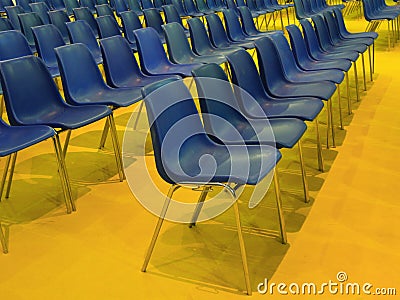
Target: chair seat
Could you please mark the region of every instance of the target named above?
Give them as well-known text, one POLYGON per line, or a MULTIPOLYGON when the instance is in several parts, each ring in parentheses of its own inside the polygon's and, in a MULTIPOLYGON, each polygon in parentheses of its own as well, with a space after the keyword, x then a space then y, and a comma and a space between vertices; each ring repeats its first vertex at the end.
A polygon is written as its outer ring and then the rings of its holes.
POLYGON ((177 75, 169 75, 165 74, 167 75, 160 75, 136 77, 135 78, 131 77, 127 78, 123 81, 118 82, 118 87, 143 87, 149 84, 153 84, 155 81, 159 81, 172 78, 177 79, 175 80, 181 79, 181 77, 177 75))
POLYGON ((348 71, 351 67, 351 63, 349 60, 339 59, 338 60, 330 61, 321 61, 312 60, 302 61, 300 65, 301 68, 305 70, 315 70, 332 69, 336 69, 344 71, 348 71))
POLYGON ((343 81, 344 77, 344 73, 338 70, 315 70, 313 71, 306 71, 292 72, 288 74, 287 73, 288 80, 296 83, 300 83, 321 82, 324 81, 333 82, 339 84, 343 81))
POLYGON ((191 71, 195 68, 199 67, 203 64, 195 63, 197 64, 180 64, 160 65, 152 69, 148 69, 145 71, 151 75, 159 75, 176 74, 185 77, 190 77, 191 75, 191 71))
POLYGON ((270 87, 270 91, 272 92, 274 96, 283 98, 290 97, 316 97, 320 99, 326 100, 331 98, 331 97, 335 92, 336 88, 335 84, 331 82, 317 83, 293 83, 288 82, 270 87))
POLYGON ((107 116, 111 114, 111 109, 104 105, 97 105, 79 106, 79 107, 66 104, 63 110, 53 111, 49 111, 45 114, 43 114, 36 116, 35 121, 31 123, 25 122, 21 125, 26 125, 37 124, 46 125, 50 126, 54 128, 69 129, 76 129, 86 125, 90 124, 107 116))
POLYGON ((19 151, 42 141, 55 135, 55 131, 51 127, 38 125, 36 126, 9 126, 1 122, 0 129, 0 138, 1 142, 0 149, 0 157, 3 157, 15 152, 19 151))

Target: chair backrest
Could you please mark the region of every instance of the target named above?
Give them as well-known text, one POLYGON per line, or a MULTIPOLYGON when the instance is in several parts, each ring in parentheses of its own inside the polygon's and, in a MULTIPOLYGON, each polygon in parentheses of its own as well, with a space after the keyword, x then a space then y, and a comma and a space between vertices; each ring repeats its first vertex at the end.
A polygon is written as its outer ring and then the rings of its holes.
POLYGON ((332 11, 324 11, 323 14, 326 24, 328 28, 329 32, 331 38, 334 43, 340 42, 340 35, 339 28, 332 11))
POLYGON ((149 8, 151 9, 145 9, 143 10, 146 27, 151 27, 155 29, 160 36, 164 36, 164 32, 163 31, 162 26, 164 23, 160 13, 158 10, 154 8, 149 8))
POLYGON ((225 23, 227 33, 231 40, 240 40, 245 38, 238 16, 232 9, 224 9, 223 11, 223 15, 225 23))
POLYGON ((14 4, 12 0, 1 0, 0 3, 0 12, 5 12, 5 7, 8 6, 13 6, 14 4))
POLYGON ((131 78, 132 82, 135 78, 139 78, 142 74, 138 64, 134 55, 127 41, 123 37, 119 36, 114 36, 100 40, 100 44, 102 55, 104 58, 103 64, 105 72, 106 78, 107 83, 111 86, 116 87, 122 87, 127 80, 131 78))
POLYGON ((171 0, 172 5, 174 5, 178 12, 180 16, 180 17, 184 17, 187 16, 187 12, 185 10, 182 0, 171 0))
POLYGON ((133 34, 133 31, 137 29, 142 28, 142 25, 138 16, 134 11, 127 11, 121 13, 121 17, 124 35, 125 38, 131 43, 136 43, 135 38, 133 34))
POLYGON ((57 27, 61 33, 66 44, 70 43, 68 32, 66 25, 67 22, 71 22, 71 21, 67 14, 65 10, 55 10, 53 11, 49 11, 49 15, 51 23, 57 27))
POLYGON ((215 47, 226 47, 230 45, 230 43, 228 37, 221 20, 216 14, 211 14, 206 16, 207 24, 208 31, 210 39, 212 43, 215 47))
POLYGON ((303 30, 304 39, 306 42, 308 52, 313 56, 317 55, 318 52, 322 51, 321 48, 317 35, 313 28, 312 24, 307 19, 303 19, 299 21, 301 25, 303 30))
POLYGON ((94 93, 92 92, 107 88, 100 71, 90 51, 87 46, 81 43, 72 44, 60 47, 55 50, 58 63, 63 84, 65 98, 68 103, 75 104, 84 104, 88 102, 85 99, 85 95, 94 93))
POLYGON ((155 8, 155 7, 152 1, 150 0, 141 0, 141 2, 143 10, 146 9, 148 9, 155 8))
POLYGON ((192 97, 189 91, 182 81, 177 81, 170 78, 159 83, 149 85, 142 89, 149 123, 156 166, 159 174, 166 182, 170 183, 186 181, 187 182, 190 176, 194 176, 192 180, 196 180, 196 176, 198 174, 202 174, 200 168, 197 164, 199 157, 192 156, 188 157, 188 150, 197 147, 196 155, 203 155, 205 149, 212 145, 211 141, 205 133, 197 110, 192 97), (173 86, 165 88, 159 86, 169 84, 173 86), (192 163, 196 160, 196 164, 192 163))
POLYGON ((94 15, 93 15, 88 7, 82 7, 80 8, 76 8, 73 10, 75 18, 75 20, 83 20, 87 22, 91 28, 97 39, 99 37, 99 33, 96 21, 94 15))
POLYGON ((52 24, 47 24, 41 26, 33 27, 32 29, 34 34, 38 56, 42 58, 47 67, 58 68, 57 61, 54 49, 61 46, 66 45, 59 30, 52 24))
POLYGON ((187 38, 183 28, 179 23, 174 22, 172 23, 166 23, 163 27, 165 34, 168 51, 169 57, 172 62, 177 63, 190 63, 190 59, 194 54, 191 49, 187 38))
POLYGON ((96 18, 96 21, 98 25, 100 38, 104 38, 109 37, 117 35, 121 35, 121 30, 120 32, 119 27, 116 21, 113 17, 106 15, 108 16, 103 16, 96 18))
POLYGON ((93 56, 93 57, 97 58, 97 62, 99 62, 101 57, 101 53, 99 45, 95 36, 91 28, 87 22, 83 20, 77 20, 74 22, 70 22, 66 24, 69 34, 72 43, 81 43, 86 45, 90 50, 93 56))
POLYGON ((194 1, 192 0, 183 0, 184 7, 188 15, 195 14, 199 13, 199 12, 194 1))
POLYGON ((164 4, 163 0, 153 0, 154 9, 155 8, 156 8, 160 11, 162 7, 164 4))
POLYGON ((24 13, 24 11, 22 7, 18 5, 14 5, 16 6, 6 6, 5 8, 6 14, 8 18, 13 26, 13 28, 17 30, 21 30, 21 26, 19 21, 18 14, 20 14, 24 13))
POLYGON ((107 4, 103 4, 99 5, 95 5, 95 7, 97 14, 98 18, 100 16, 110 16, 115 17, 112 8, 107 4))
POLYGON ((135 30, 134 33, 138 50, 141 68, 145 73, 150 74, 149 70, 154 70, 160 65, 170 64, 157 31, 151 27, 147 27, 141 29, 135 30))
POLYGON ((204 0, 196 0, 196 5, 199 11, 205 13, 209 13, 210 11, 210 9, 204 0))
POLYGON ((208 49, 213 49, 214 47, 211 42, 208 36, 207 31, 204 24, 200 19, 201 18, 192 18, 188 20, 187 19, 188 26, 189 24, 189 29, 191 41, 192 48, 194 52, 200 55, 207 52, 208 49))
POLYGON ((114 0, 114 8, 117 15, 120 16, 121 13, 127 11, 128 11, 128 7, 126 1, 124 0, 114 0))
POLYGON ((32 27, 37 26, 44 25, 38 14, 32 12, 28 13, 19 14, 18 17, 19 18, 22 32, 25 36, 28 42, 32 49, 35 49, 35 43, 33 34, 32 29, 32 27))
MULTIPOLYGON (((253 18, 250 9, 246 6, 239 6, 238 9, 241 20, 241 24, 244 31, 246 33, 250 35, 251 35, 257 32, 258 31, 253 21, 253 18)), ((252 0, 248 0, 248 2, 254 1, 252 0)))
POLYGON ((127 0, 127 4, 130 10, 135 12, 135 13, 139 15, 143 15, 142 9, 140 5, 140 1, 138 0, 127 0))
POLYGON ((298 63, 301 65, 301 63, 308 59, 312 59, 308 52, 306 43, 299 28, 295 25, 291 24, 293 25, 288 25, 286 28, 289 36, 291 47, 292 50, 298 63))
POLYGON ((6 18, 0 18, 0 31, 14 30, 12 29, 14 29, 11 22, 6 18))
POLYGON ((51 6, 52 6, 54 10, 64 10, 66 9, 65 4, 63 0, 50 0, 51 4, 51 6))
POLYGON ((307 18, 309 17, 308 13, 307 13, 302 0, 293 0, 294 2, 294 7, 296 16, 298 20, 307 18))
POLYGON ((311 17, 314 24, 314 29, 318 37, 318 39, 322 48, 325 49, 333 45, 333 42, 330 35, 327 25, 322 15, 315 15, 311 17))
POLYGON ((75 8, 79 8, 80 6, 77 0, 63 0, 65 4, 66 10, 68 15, 73 15, 73 9, 75 8))
POLYGON ((162 6, 166 22, 167 23, 177 22, 183 26, 182 20, 175 6, 171 4, 170 5, 166 5, 162 6))
POLYGON ((99 5, 108 4, 110 3, 109 0, 95 0, 95 5, 99 5))
POLYGON ((28 0, 16 0, 16 5, 18 5, 22 7, 26 13, 31 12, 31 7, 29 5, 30 1, 28 0))
POLYGON ((44 2, 36 2, 34 3, 30 3, 29 5, 31 8, 32 12, 34 12, 38 14, 44 24, 50 24, 50 19, 48 13, 48 12, 50 9, 46 3, 44 2))
POLYGON ((5 61, 0 66, 0 78, 4 91, 4 97, 9 121, 11 125, 28 125, 37 122, 43 118, 48 118, 48 115, 53 115, 63 110, 66 105, 58 90, 54 81, 46 66, 40 58, 32 55, 5 61), (40 93, 38 93, 38 87, 40 87, 40 93))
POLYGON ((84 7, 88 8, 91 13, 94 14, 96 12, 95 7, 95 1, 93 0, 80 0, 80 6, 83 8, 84 7))
POLYGON ((10 30, 8 31, 4 31, 0 32, 0 61, 11 59, 13 58, 25 56, 33 54, 31 49, 26 38, 20 31, 14 30, 10 30))
POLYGON ((239 13, 237 7, 238 7, 234 1, 235 0, 225 0, 227 7, 227 9, 231 9, 237 16, 239 13))

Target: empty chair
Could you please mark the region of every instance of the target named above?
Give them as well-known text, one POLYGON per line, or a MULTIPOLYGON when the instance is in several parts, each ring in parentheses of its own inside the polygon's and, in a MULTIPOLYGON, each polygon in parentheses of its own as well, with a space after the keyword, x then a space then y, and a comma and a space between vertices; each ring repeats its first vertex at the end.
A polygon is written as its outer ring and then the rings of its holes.
POLYGON ((53 11, 49 11, 49 15, 51 23, 52 24, 56 26, 61 33, 66 44, 70 43, 69 37, 68 30, 66 26, 66 23, 71 22, 71 21, 67 14, 64 10, 55 10, 53 11))
POLYGON ((20 31, 14 30, 10 30, 8 31, 4 31, 0 32, 0 61, 6 60, 19 57, 33 55, 31 48, 26 38, 20 31))
POLYGON ((201 56, 197 55, 191 50, 190 45, 184 31, 182 27, 179 23, 169 23, 163 26, 166 38, 167 47, 170 60, 175 63, 185 64, 196 63, 212 63, 221 64, 227 61, 224 56, 216 54, 212 55, 207 55, 201 56))
POLYGON ((4 18, 0 18, 0 31, 14 30, 12 29, 14 29, 11 22, 8 19, 4 18))
POLYGON ((61 46, 66 45, 59 30, 52 24, 45 24, 47 25, 37 26, 32 28, 34 34, 37 52, 39 57, 43 60, 47 67, 52 77, 56 77, 60 75, 56 57, 54 49, 61 46))
POLYGON ((198 11, 204 14, 212 14, 216 12, 216 11, 208 7, 207 2, 206 4, 205 0, 197 0, 196 3, 196 4, 198 11))
POLYGON ((142 28, 142 24, 141 23, 138 15, 133 11, 127 11, 121 13, 121 18, 124 36, 133 47, 134 45, 136 50, 136 42, 135 38, 133 34, 133 31, 137 29, 142 28))
POLYGON ((10 21, 14 29, 19 30, 21 30, 21 26, 19 20, 18 15, 24 13, 24 11, 22 7, 18 5, 14 5, 16 6, 6 6, 5 9, 7 16, 7 17, 10 21))
POLYGON ((208 0, 206 1, 209 8, 219 12, 220 11, 223 9, 227 8, 223 1, 221 0, 208 0))
POLYGON ((69 33, 70 39, 72 43, 81 43, 86 45, 91 52, 97 64, 101 64, 103 60, 102 57, 98 42, 91 28, 86 21, 82 20, 78 20, 74 22, 68 22, 66 25, 69 33))
POLYGON ((100 5, 107 4, 111 3, 107 0, 95 0, 95 5, 100 5))
MULTIPOLYGON (((59 134, 64 131, 70 132, 75 129, 82 127, 104 118, 110 119, 112 115, 112 111, 105 105, 82 106, 78 107, 67 104, 62 97, 47 68, 39 57, 32 56, 27 56, 6 61, 0 65, 1 82, 4 86, 5 93, 4 98, 7 110, 8 118, 11 125, 16 126, 41 125, 46 125, 57 129, 56 142, 58 155, 64 157, 65 153, 61 148, 59 138, 59 134), (40 87, 40 93, 38 93, 38 87, 40 87)), ((71 195, 71 189, 63 160, 60 160, 60 171, 65 179, 63 185, 65 195, 71 195)), ((76 209, 72 200, 72 210, 76 209)), ((122 180, 121 168, 118 169, 122 180)), ((120 156, 116 155, 116 159, 121 160, 120 156)))
POLYGON ((154 8, 155 8, 161 12, 162 10, 162 6, 164 5, 164 1, 162 0, 153 0, 152 2, 154 6, 154 8))
POLYGON ((21 6, 26 13, 30 12, 32 11, 30 5, 29 7, 30 1, 28 0, 16 0, 16 5, 17 5, 21 6))
POLYGON ((204 23, 198 18, 192 18, 187 21, 189 27, 192 50, 199 55, 212 55, 214 54, 227 55, 236 51, 243 48, 232 46, 224 48, 223 46, 218 48, 212 45, 206 30, 204 23))
POLYGON ((134 12, 139 16, 142 16, 143 14, 142 9, 140 5, 140 1, 138 0, 127 0, 127 5, 129 9, 130 10, 134 12))
POLYGON ((73 11, 75 19, 76 20, 83 20, 87 22, 91 28, 96 38, 99 38, 99 33, 97 23, 94 16, 88 7, 82 7, 78 8, 75 8, 73 11))
POLYGON ((197 8, 195 3, 194 0, 183 0, 183 3, 185 10, 187 14, 188 15, 192 17, 200 17, 205 15, 204 13, 200 12, 197 8))
POLYGON ((68 14, 68 15, 72 16, 73 14, 73 9, 75 8, 79 8, 80 6, 77 0, 63 0, 65 4, 66 11, 68 14))
POLYGON ((14 4, 12 0, 1 0, 0 3, 0 13, 4 13, 6 12, 5 9, 6 6, 13 6, 14 4))
MULTIPOLYGON (((118 25, 114 18, 113 18, 109 16, 105 16, 101 17, 95 18, 98 25, 100 37, 105 38, 113 36, 122 36, 122 34, 118 27, 118 25)), ((133 51, 137 51, 137 46, 135 42, 131 43, 130 44, 131 48, 133 51)))
MULTIPOLYGON (((203 203, 211 186, 218 185, 228 189, 235 200, 235 195, 232 189, 227 187, 230 182, 234 186, 245 184, 255 185, 271 172, 277 162, 281 157, 279 151, 270 146, 264 145, 224 145, 218 144, 211 140, 205 131, 190 93, 182 81, 177 81, 161 87, 159 83, 143 88, 143 93, 149 122, 155 160, 158 173, 164 180, 171 185, 162 210, 142 267, 142 272, 146 270, 170 202, 175 190, 185 183, 203 187, 200 203, 196 208, 192 218, 192 223, 196 223, 203 203), (211 152, 213 157, 213 163, 206 165, 200 169, 199 164, 203 157, 209 156, 211 152)), ((252 290, 248 270, 244 241, 242 235, 239 212, 237 201, 233 201, 233 205, 236 218, 247 294, 251 296, 252 290)), ((286 244, 286 236, 281 204, 278 181, 275 177, 278 214, 280 225, 282 242, 286 244)))
POLYGON ((146 9, 148 9, 155 8, 155 7, 152 1, 150 0, 141 0, 141 4, 143 5, 141 5, 143 10, 146 9))
MULTIPOLYGON (((257 29, 253 21, 253 17, 251 14, 250 9, 246 6, 239 6, 238 9, 241 21, 241 23, 244 33, 250 36, 256 37, 259 36, 264 36, 269 34, 269 32, 263 32, 257 29)), ((251 1, 253 0, 249 0, 247 1, 251 1)))
POLYGON ((145 9, 143 10, 146 27, 151 27, 155 29, 159 36, 162 42, 165 43, 165 37, 164 32, 161 26, 165 24, 164 23, 159 11, 158 10, 154 8, 149 8, 151 9, 145 9))
POLYGON ((43 23, 38 14, 31 12, 27 13, 19 14, 18 17, 20 21, 21 29, 22 32, 25 36, 33 52, 36 52, 36 50, 34 38, 32 30, 32 27, 37 26, 43 25, 43 23))
POLYGON ((64 10, 66 9, 65 5, 64 0, 50 0, 51 5, 54 10, 64 10))
POLYGON ((95 4, 97 3, 93 0, 80 0, 80 6, 81 8, 85 7, 89 9, 89 10, 92 14, 96 13, 95 4))
POLYGON ((188 29, 184 27, 181 17, 180 17, 178 12, 174 5, 170 4, 171 5, 166 5, 162 6, 166 22, 166 23, 170 23, 175 22, 180 24, 184 30, 187 37, 189 36, 189 31, 188 29))
POLYGON ((165 52, 161 41, 157 32, 151 27, 139 29, 134 31, 138 50, 141 68, 146 75, 158 75, 175 74, 184 77, 191 77, 191 71, 195 68, 201 66, 201 64, 174 64, 169 61, 165 52))
POLYGON ((95 5, 96 12, 98 17, 101 16, 112 16, 114 19, 115 17, 114 13, 111 7, 107 4, 102 4, 100 5, 95 5))
POLYGON ((120 16, 121 13, 124 12, 128 11, 128 7, 126 2, 124 1, 126 0, 114 0, 114 4, 115 14, 116 12, 117 16, 120 16))
POLYGON ((186 11, 184 7, 183 2, 182 0, 171 0, 171 4, 174 5, 177 10, 180 17, 183 18, 187 18, 189 16, 186 11))
POLYGON ((258 39, 259 38, 258 36, 254 37, 251 37, 245 34, 241 26, 238 16, 232 9, 225 9, 227 10, 223 10, 223 15, 225 23, 227 34, 229 39, 234 42, 251 42, 258 39))
POLYGON ((39 16, 44 24, 50 24, 50 19, 48 13, 50 10, 50 9, 45 2, 37 2, 33 3, 28 4, 31 8, 32 12, 36 12, 39 16))

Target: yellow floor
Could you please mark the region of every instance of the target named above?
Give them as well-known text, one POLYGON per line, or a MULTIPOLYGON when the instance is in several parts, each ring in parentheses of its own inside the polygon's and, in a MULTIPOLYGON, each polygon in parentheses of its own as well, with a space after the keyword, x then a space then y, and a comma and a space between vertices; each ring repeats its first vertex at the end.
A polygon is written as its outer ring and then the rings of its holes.
MULTIPOLYGON (((75 132, 72 136, 67 162, 78 210, 69 216, 65 212, 51 142, 45 142, 19 154, 11 198, 0 203, 0 219, 9 243, 9 253, 0 255, 0 299, 247 299, 243 292, 245 287, 232 209, 213 220, 202 223, 191 229, 182 224, 165 223, 146 273, 139 271, 157 219, 145 210, 132 195, 126 182, 118 182, 110 141, 107 142, 105 152, 97 149, 103 122, 75 132)), ((396 288, 400 294, 399 274, 400 270, 400 205, 397 196, 400 179, 398 154, 400 150, 400 104, 398 100, 400 61, 400 44, 388 53, 385 31, 383 27, 376 51, 376 70, 373 83, 369 82, 360 103, 353 102, 354 114, 350 116, 344 113, 345 131, 336 130, 338 147, 324 150, 327 173, 318 172, 315 152, 313 124, 305 139, 305 156, 310 185, 311 203, 305 204, 302 200, 301 182, 296 150, 285 150, 283 159, 280 165, 282 197, 288 233, 288 245, 282 245, 277 238, 277 225, 273 194, 268 194, 259 207, 248 210, 245 196, 241 198, 240 203, 253 295, 257 299, 275 298, 292 299, 290 295, 279 295, 276 289, 264 295, 257 293, 257 286, 267 278, 269 282, 291 284, 314 283, 319 287, 326 282, 338 282, 337 274, 344 271, 349 278, 344 283, 372 284, 371 293, 377 288, 396 288)), ((324 294, 315 296, 324 299, 385 299, 385 296, 363 295, 332 295, 326 287, 324 294)), ((125 109, 116 113, 116 120, 121 139, 132 109, 125 109)), ((348 27, 360 30, 365 28, 366 22, 350 18, 348 27)), ((144 123, 142 118, 138 135, 142 134, 144 123)), ((295 298, 310 299, 312 295, 299 296, 295 298)), ((325 136, 324 114, 321 129, 325 136)), ((393 300, 397 296, 386 296, 393 300)))

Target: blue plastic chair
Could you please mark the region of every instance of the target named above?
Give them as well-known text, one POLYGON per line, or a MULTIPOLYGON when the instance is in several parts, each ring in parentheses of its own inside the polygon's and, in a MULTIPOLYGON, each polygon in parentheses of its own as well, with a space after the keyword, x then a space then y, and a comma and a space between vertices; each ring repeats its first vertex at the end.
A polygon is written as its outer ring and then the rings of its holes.
POLYGON ((221 20, 216 14, 206 15, 207 26, 210 39, 213 45, 218 48, 223 47, 221 48, 226 48, 232 46, 236 46, 241 47, 247 49, 254 49, 254 42, 243 41, 241 42, 234 42, 229 39, 221 20))
POLYGON ((73 11, 75 19, 76 20, 82 20, 87 22, 91 28, 96 38, 99 38, 99 33, 97 25, 97 23, 94 16, 88 7, 82 7, 80 8, 75 8, 73 11))
POLYGON ((134 36, 133 33, 134 30, 142 28, 142 24, 141 23, 138 15, 133 11, 129 11, 125 12, 121 12, 121 18, 124 36, 126 38, 130 45, 134 46, 134 49, 137 49, 136 45, 136 41, 134 36))
POLYGON ((53 78, 60 76, 60 73, 57 62, 54 49, 61 46, 66 45, 58 29, 52 24, 45 24, 47 25, 37 26, 32 28, 35 40, 36 47, 39 57, 43 60, 53 78))
POLYGON ((16 0, 15 4, 21 6, 23 9, 25 13, 27 13, 32 12, 31 7, 29 5, 30 1, 28 0, 16 0))
MULTIPOLYGON (((101 38, 105 38, 115 36, 122 36, 122 34, 119 28, 117 23, 113 17, 109 16, 104 16, 96 18, 97 25, 98 23, 99 33, 101 38)), ((137 46, 135 42, 131 43, 129 43, 132 50, 136 52, 137 50, 137 46)), ((131 35, 129 39, 132 39, 131 35)))
POLYGON ((177 10, 180 17, 183 18, 188 18, 189 16, 186 11, 184 7, 183 2, 182 0, 171 0, 171 4, 174 5, 177 10))
POLYGON ((115 18, 114 13, 112 9, 109 4, 101 4, 99 5, 95 5, 96 12, 98 17, 103 16, 111 16, 115 18))
MULTIPOLYGON (((146 271, 151 256, 171 199, 175 191, 184 184, 200 185, 203 190, 193 216, 193 226, 196 221, 208 192, 211 186, 218 185, 226 188, 235 200, 235 193, 227 184, 231 183, 236 185, 241 184, 255 185, 271 172, 281 155, 277 149, 266 145, 224 145, 218 144, 211 140, 205 131, 190 93, 182 81, 177 81, 172 88, 166 84, 166 88, 157 84, 147 86, 143 91, 149 122, 155 160, 158 173, 164 180, 172 185, 164 203, 164 208, 161 213, 142 267, 142 272, 146 271), (212 172, 206 165, 206 170, 198 168, 201 156, 213 154, 214 163, 212 172), (244 176, 233 170, 248 170, 244 176), (181 147, 184 141, 185 146, 181 147)), ((248 295, 252 293, 243 238, 241 229, 238 205, 234 200, 233 206, 236 218, 247 293, 248 295)), ((275 185, 278 215, 280 223, 282 242, 286 244, 286 236, 279 189, 277 177, 275 176, 275 185)))
POLYGON ((183 0, 183 4, 186 12, 187 14, 188 15, 192 17, 201 17, 205 15, 205 13, 200 12, 197 8, 195 2, 192 0, 183 0))
MULTIPOLYGON (((56 141, 57 155, 63 158, 66 154, 61 148, 59 138, 59 134, 63 131, 68 131, 69 134, 73 130, 87 125, 104 118, 110 118, 112 112, 108 107, 103 105, 83 106, 78 107, 67 104, 62 97, 47 68, 40 58, 33 56, 27 56, 6 61, 0 64, 0 73, 1 81, 4 87, 4 97, 9 121, 12 126, 46 125, 57 129, 56 141), (36 92, 40 86, 40 93, 36 92)), ((60 172, 64 175, 65 181, 63 185, 65 194, 71 197, 71 189, 67 174, 63 160, 60 160, 60 172)), ((72 210, 75 210, 75 205, 71 200, 72 210)), ((65 144, 64 148, 66 152, 65 144)))
POLYGON ((76 20, 75 22, 71 22, 65 23, 69 34, 70 39, 72 43, 81 43, 86 45, 90 50, 97 64, 102 64, 103 60, 98 42, 91 28, 87 22, 83 20, 76 20))
POLYGON ((121 13, 124 12, 128 11, 128 7, 126 2, 124 1, 126 0, 113 0, 114 2, 114 9, 116 14, 120 17, 121 13))
POLYGON ((51 23, 52 24, 56 26, 61 33, 63 37, 65 43, 69 45, 70 41, 67 26, 66 28, 66 23, 71 22, 71 21, 65 10, 55 10, 53 11, 49 11, 49 15, 51 23))
POLYGON ((171 23, 175 22, 180 24, 184 30, 187 37, 189 37, 189 31, 188 29, 184 27, 182 20, 175 6, 171 4, 170 5, 166 5, 162 6, 166 23, 171 23))
POLYGON ((207 6, 211 9, 218 12, 223 11, 221 10, 227 8, 223 1, 221 0, 206 0, 207 6))
POLYGON ((14 30, 10 30, 8 31, 4 31, 0 32, 0 61, 7 60, 14 58, 25 56, 33 55, 31 48, 26 38, 20 31, 14 30))
POLYGON ((150 0, 139 0, 141 1, 141 5, 143 10, 146 9, 148 9, 155 8, 155 7, 152 1, 150 0))
POLYGON ((4 13, 3 14, 6 12, 5 9, 6 6, 14 6, 14 4, 12 0, 1 0, 0 3, 0 13, 4 13))
POLYGON ((201 66, 201 64, 174 64, 168 59, 158 34, 153 27, 148 27, 133 31, 136 39, 141 67, 144 73, 148 75, 179 75, 183 77, 191 77, 191 71, 195 68, 201 66))
MULTIPOLYGON (((246 35, 255 37, 260 36, 265 36, 269 34, 269 32, 263 32, 257 29, 256 26, 253 21, 253 17, 250 10, 247 6, 239 6, 238 9, 241 21, 241 25, 243 30, 246 35)), ((253 0, 249 0, 250 2, 253 0)))
POLYGON ((170 78, 180 79, 182 77, 175 75, 158 75, 150 76, 145 74, 141 71, 136 59, 129 46, 128 42, 122 36, 116 36, 107 38, 100 40, 100 45, 104 61, 103 63, 107 84, 115 88, 124 87, 142 87, 155 82, 158 81, 170 78))
POLYGON ((39 26, 44 24, 38 15, 38 14, 31 12, 27 13, 19 14, 18 17, 20 21, 21 29, 22 32, 26 38, 33 52, 36 52, 36 48, 33 33, 31 28, 35 26, 39 26))
POLYGON ((69 16, 72 16, 73 14, 73 9, 75 8, 79 8, 80 6, 77 0, 63 0, 65 5, 66 11, 69 16))
POLYGON ((164 5, 164 1, 162 0, 152 0, 154 7, 155 8, 159 11, 161 12, 162 10, 162 6, 164 5))
POLYGON ((306 11, 306 8, 304 7, 303 0, 293 0, 294 4, 296 18, 299 20, 309 18, 310 16, 310 12, 306 11))
POLYGON ((193 71, 201 110, 205 129, 207 133, 217 138, 219 143, 226 144, 245 144, 252 145, 257 144, 274 146, 279 149, 284 148, 293 148, 297 143, 299 148, 301 172, 303 176, 303 185, 305 202, 309 201, 308 187, 300 140, 307 128, 304 122, 295 118, 282 118, 266 119, 268 118, 248 119, 242 112, 224 71, 217 64, 209 64, 193 71), (221 85, 221 81, 227 83, 221 85))
POLYGON ((110 3, 109 0, 95 0, 95 5, 100 5, 107 4, 108 5, 110 3))
POLYGON ((28 4, 31 8, 32 12, 34 12, 38 14, 44 24, 50 24, 50 19, 48 13, 50 10, 50 9, 45 2, 37 2, 33 3, 28 4))
POLYGON ((0 31, 14 30, 14 29, 11 22, 8 19, 4 18, 0 18, 0 31))
POLYGON ((21 32, 21 26, 19 21, 18 14, 20 14, 24 13, 24 11, 22 7, 18 5, 14 5, 16 6, 6 6, 5 9, 8 20, 10 21, 12 25, 15 30, 20 30, 21 32))
POLYGON ((212 14, 216 12, 214 9, 209 8, 205 0, 196 0, 196 4, 198 11, 204 14, 212 14))
POLYGON ((63 0, 50 0, 51 5, 54 10, 64 10, 66 9, 65 4, 63 0))
POLYGON ((142 9, 140 5, 140 1, 138 0, 127 0, 127 3, 129 10, 135 12, 138 16, 142 16, 143 14, 142 9))
POLYGON ((201 55, 213 55, 215 54, 224 55, 224 56, 243 48, 232 46, 224 48, 223 47, 217 48, 214 46, 212 44, 207 33, 204 23, 198 18, 192 18, 187 20, 189 27, 190 36, 192 49, 196 54, 201 55))
POLYGON ((165 33, 167 47, 170 60, 174 63, 181 64, 204 63, 211 63, 222 64, 226 62, 226 57, 218 54, 200 56, 194 53, 191 48, 188 40, 185 34, 184 30, 180 24, 175 22, 162 25, 165 33))
POLYGON ((165 37, 164 32, 162 28, 162 25, 164 25, 164 22, 159 11, 158 10, 154 8, 149 8, 151 9, 145 9, 143 10, 146 27, 151 27, 155 29, 159 36, 163 44, 164 42, 165 44, 165 37))
POLYGON ((95 14, 96 12, 95 6, 96 4, 94 0, 80 0, 80 7, 83 8, 85 7, 88 8, 91 13, 91 14, 95 14))
MULTIPOLYGON (((238 15, 231 9, 225 9, 227 10, 223 10, 223 16, 227 33, 229 39, 234 42, 250 42, 250 43, 260 38, 259 36, 257 37, 249 37, 251 36, 245 34, 241 26, 238 15)), ((253 47, 254 49, 254 44, 253 47)))

